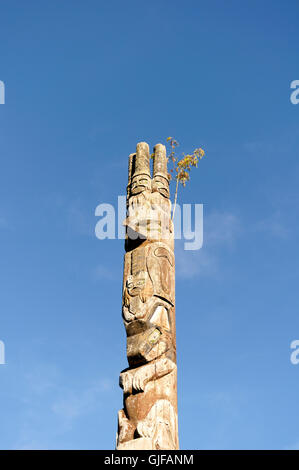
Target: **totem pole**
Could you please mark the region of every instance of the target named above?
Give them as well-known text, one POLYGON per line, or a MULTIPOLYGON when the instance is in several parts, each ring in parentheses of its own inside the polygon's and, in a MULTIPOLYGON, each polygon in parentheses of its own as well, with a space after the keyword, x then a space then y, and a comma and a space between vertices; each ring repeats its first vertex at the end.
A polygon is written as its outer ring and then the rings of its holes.
POLYGON ((151 175, 149 145, 143 142, 137 144, 136 154, 129 155, 129 177, 127 191, 127 217, 124 223, 126 227, 122 312, 127 338, 127 355, 129 367, 120 373, 120 384, 124 393, 124 408, 118 412, 118 429, 116 446, 118 450, 163 450, 178 449, 177 386, 175 311, 175 282, 174 231, 171 216, 171 203, 169 197, 169 183, 165 145, 155 145, 153 157, 153 179, 151 175))

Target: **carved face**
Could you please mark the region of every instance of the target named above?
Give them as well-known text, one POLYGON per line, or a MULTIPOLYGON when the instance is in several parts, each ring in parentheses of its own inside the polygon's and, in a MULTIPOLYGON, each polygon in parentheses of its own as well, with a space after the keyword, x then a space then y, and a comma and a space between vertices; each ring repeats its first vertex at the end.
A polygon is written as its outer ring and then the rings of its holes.
POLYGON ((169 198, 170 195, 169 190, 169 184, 166 178, 165 178, 161 176, 155 176, 153 182, 153 192, 158 192, 163 196, 167 198, 169 198))
POLYGON ((141 271, 135 275, 132 275, 128 277, 127 282, 127 289, 130 296, 136 296, 138 295, 144 290, 149 277, 147 272, 145 271, 141 271))
POLYGON ((151 190, 151 177, 145 174, 139 174, 141 175, 134 176, 132 180, 131 190, 131 194, 134 195, 138 194, 146 190, 151 190))

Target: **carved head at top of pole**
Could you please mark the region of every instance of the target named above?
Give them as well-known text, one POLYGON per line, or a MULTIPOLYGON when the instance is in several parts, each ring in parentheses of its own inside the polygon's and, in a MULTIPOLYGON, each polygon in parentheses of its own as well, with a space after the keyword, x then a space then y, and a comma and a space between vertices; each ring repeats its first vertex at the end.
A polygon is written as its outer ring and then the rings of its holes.
POLYGON ((150 160, 149 145, 145 142, 139 142, 137 145, 135 154, 131 154, 129 158, 129 184, 128 188, 129 192, 128 195, 135 196, 146 191, 151 192, 156 192, 168 199, 170 195, 169 190, 169 181, 167 169, 167 162, 166 149, 164 145, 158 144, 154 147, 153 160, 153 179, 151 179, 150 160))

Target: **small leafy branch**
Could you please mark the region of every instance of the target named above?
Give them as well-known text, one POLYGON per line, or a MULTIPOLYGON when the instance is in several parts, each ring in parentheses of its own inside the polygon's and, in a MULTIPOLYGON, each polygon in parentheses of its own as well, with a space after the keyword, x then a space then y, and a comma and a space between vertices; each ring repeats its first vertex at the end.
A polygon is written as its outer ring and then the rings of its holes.
POLYGON ((190 179, 190 172, 192 167, 197 167, 199 160, 201 160, 205 154, 204 150, 201 148, 197 148, 190 154, 184 154, 183 152, 180 159, 176 154, 176 150, 179 144, 173 137, 168 137, 166 142, 170 145, 171 150, 168 156, 168 161, 172 162, 172 167, 169 174, 169 180, 176 180, 176 187, 175 191, 173 212, 172 217, 172 221, 174 218, 177 200, 179 183, 181 183, 184 188, 190 179))

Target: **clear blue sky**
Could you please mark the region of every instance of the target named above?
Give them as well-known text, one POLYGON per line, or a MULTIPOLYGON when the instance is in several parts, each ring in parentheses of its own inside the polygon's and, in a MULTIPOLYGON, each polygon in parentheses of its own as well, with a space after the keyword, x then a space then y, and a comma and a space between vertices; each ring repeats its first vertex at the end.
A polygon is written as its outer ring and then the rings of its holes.
POLYGON ((151 146, 171 135, 180 141, 185 152, 202 145, 207 154, 181 197, 181 202, 204 203, 204 247, 198 252, 184 252, 177 243, 177 339, 179 378, 179 413, 180 441, 182 449, 299 448, 299 367, 290 363, 290 342, 299 338, 298 251, 299 107, 290 103, 290 82, 298 78, 299 6, 297 1, 258 0, 162 1, 17 1, 1 2, 0 78, 6 85, 6 105, 0 105, 0 223, 1 253, 0 338, 6 345, 6 365, 0 365, 0 447, 6 449, 34 448, 61 449, 114 449, 118 410, 122 405, 122 393, 118 386, 119 371, 126 367, 125 334, 121 318, 122 240, 100 241, 94 235, 96 205, 102 202, 116 204, 117 196, 126 192, 127 158, 138 141, 147 141, 151 146))

